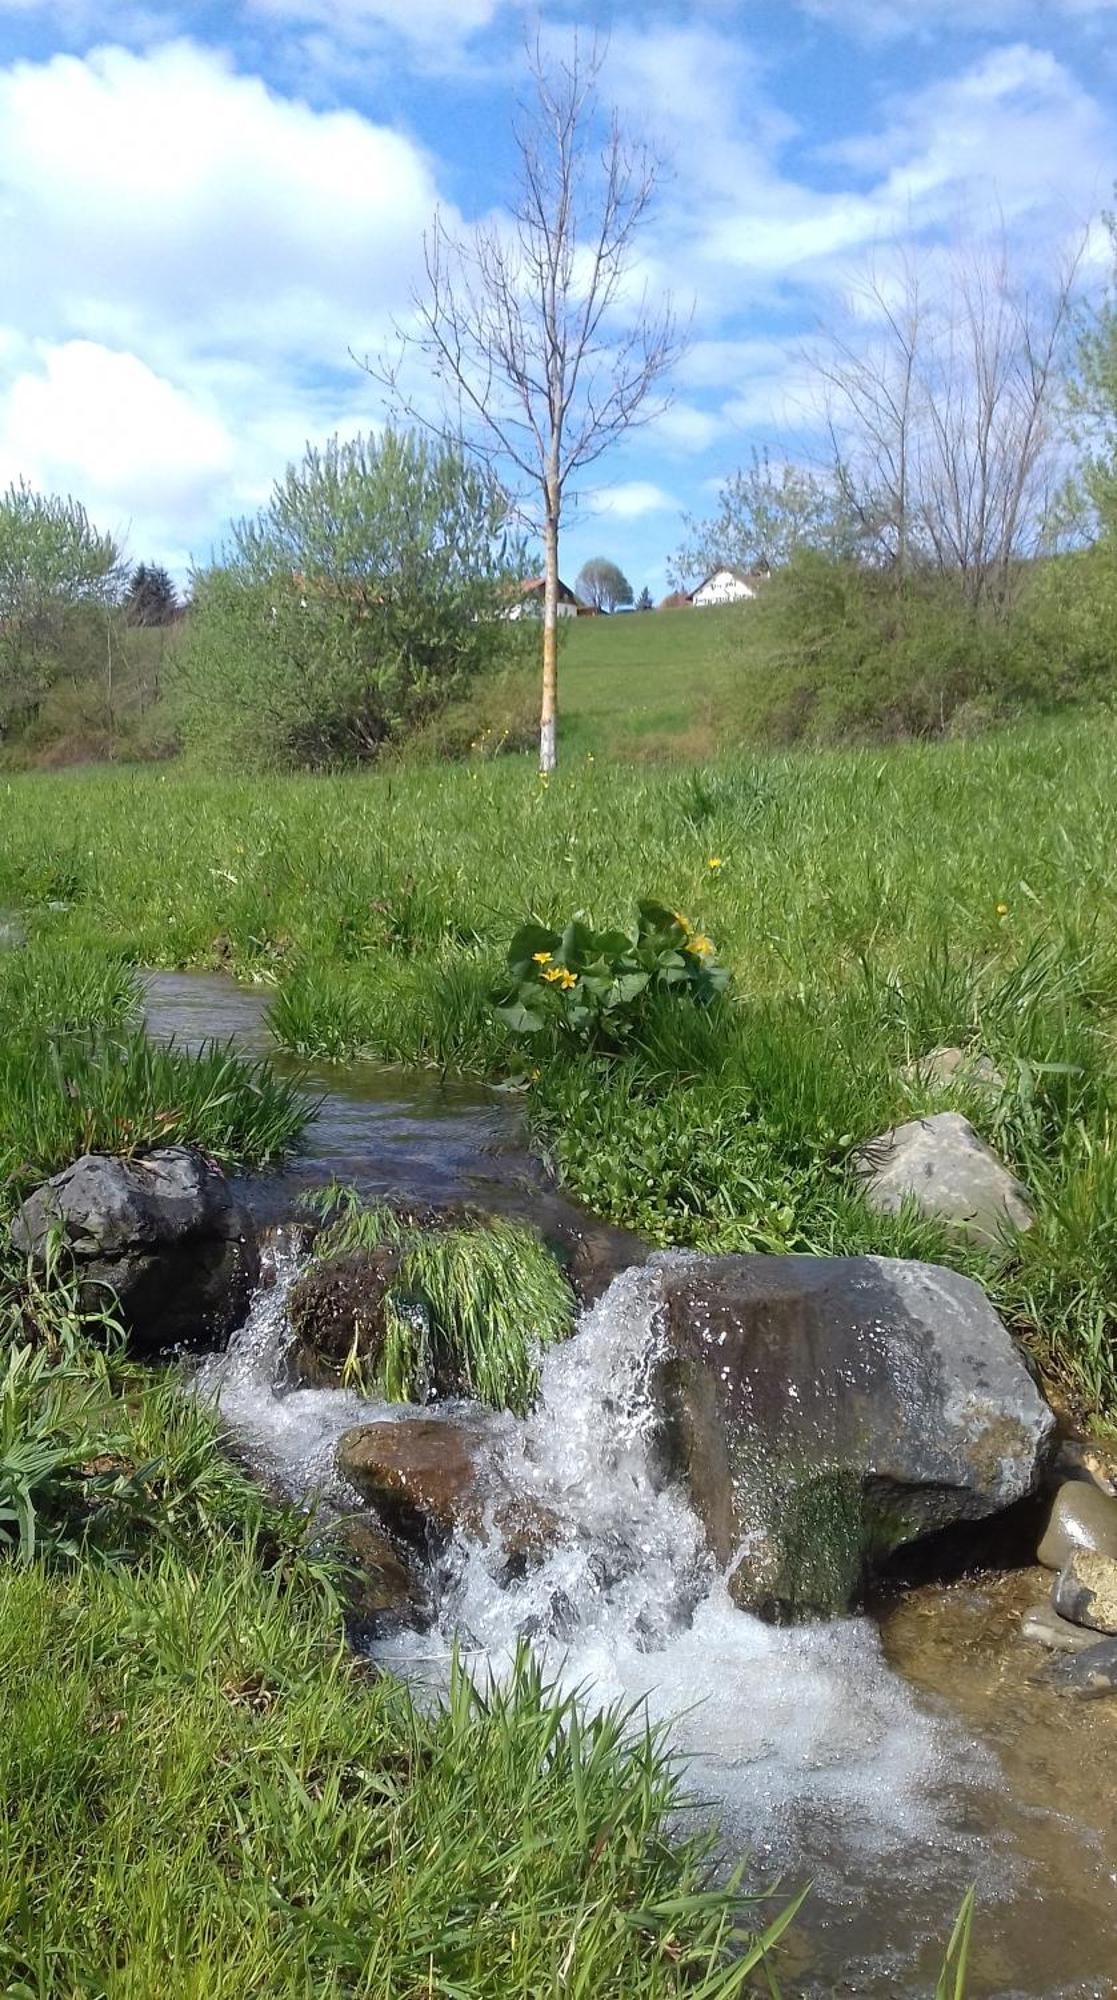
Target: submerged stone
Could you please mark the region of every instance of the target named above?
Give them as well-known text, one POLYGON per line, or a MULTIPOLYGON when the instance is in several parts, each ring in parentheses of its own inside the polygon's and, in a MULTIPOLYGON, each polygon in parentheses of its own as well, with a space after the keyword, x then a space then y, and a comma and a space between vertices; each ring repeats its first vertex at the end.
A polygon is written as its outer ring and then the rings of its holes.
POLYGON ((1020 1629, 1022 1636, 1056 1652, 1074 1653, 1096 1644, 1096 1636, 1060 1615, 1053 1605, 1049 1603, 1037 1606, 1022 1617, 1020 1629))
POLYGON ((1070 1698, 1086 1700, 1100 1698, 1117 1693, 1117 1638, 1107 1638, 1072 1655, 1068 1654, 1054 1661, 1047 1670, 1047 1677, 1058 1692, 1070 1698))
POLYGON ((1085 1480, 1070 1480, 1060 1487, 1054 1497, 1037 1553, 1039 1562, 1048 1568, 1061 1570, 1078 1550, 1101 1554, 1117 1559, 1117 1500, 1085 1480))
POLYGON ((911 1200, 923 1213, 946 1224, 952 1232, 991 1248, 1000 1245, 1014 1232, 1029 1228, 1034 1220, 1027 1192, 959 1112, 944 1112, 897 1126, 865 1144, 854 1157, 854 1170, 862 1181, 868 1205, 878 1213, 896 1214, 911 1200))
POLYGON ((259 1256, 251 1222, 225 1175, 198 1150, 176 1145, 131 1160, 105 1154, 86 1154, 35 1191, 20 1207, 10 1229, 14 1248, 42 1264, 52 1232, 59 1226, 79 1279, 82 1308, 92 1313, 116 1302, 135 1351, 152 1353, 180 1344, 222 1341, 244 1317, 259 1273, 259 1256))
POLYGON ((1054 1419, 1007 1331, 977 1284, 943 1268, 888 1259, 730 1256, 664 1260, 660 1268, 666 1347, 664 1387, 674 1457, 737 1604, 773 1619, 837 1613, 852 1606, 873 1566, 901 1546, 943 1529, 992 1516, 1034 1492, 1053 1436, 1054 1419))

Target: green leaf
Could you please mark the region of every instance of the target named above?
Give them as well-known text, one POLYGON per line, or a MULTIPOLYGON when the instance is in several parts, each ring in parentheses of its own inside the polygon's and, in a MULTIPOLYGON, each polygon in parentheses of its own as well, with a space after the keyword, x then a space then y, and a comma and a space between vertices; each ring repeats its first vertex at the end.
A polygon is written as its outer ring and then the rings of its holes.
POLYGON ((543 1017, 527 1007, 519 999, 497 1008, 496 1013, 514 1032, 533 1034, 541 1031, 545 1025, 543 1017))

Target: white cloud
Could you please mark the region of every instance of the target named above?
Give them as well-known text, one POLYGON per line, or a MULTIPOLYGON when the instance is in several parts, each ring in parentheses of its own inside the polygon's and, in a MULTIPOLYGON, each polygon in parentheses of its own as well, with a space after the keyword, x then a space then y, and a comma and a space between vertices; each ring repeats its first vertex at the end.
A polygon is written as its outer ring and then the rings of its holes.
POLYGON ((874 6, 863 0, 798 0, 802 11, 816 18, 829 21, 869 42, 912 36, 926 40, 949 29, 986 36, 1033 23, 1049 27, 1058 18, 1082 22, 1113 11, 1117 0, 980 0, 980 6, 973 0, 881 0, 874 6))
POLYGON ((93 509, 117 516, 137 508, 149 516, 199 515, 210 506, 234 463, 234 443, 220 418, 130 354, 117 353, 90 342, 75 341, 42 350, 37 365, 14 375, 5 401, 0 432, 0 462, 6 478, 23 476, 46 489, 78 492, 93 509))
POLYGON ((639 518, 650 514, 674 509, 678 504, 664 489, 651 481, 637 479, 618 483, 606 489, 602 489, 589 496, 594 513, 608 515, 625 520, 639 518))
POLYGON ((375 41, 386 30, 432 49, 462 43, 491 24, 505 4, 505 0, 249 0, 252 13, 309 30, 322 29, 329 45, 358 46, 375 41))
POLYGON ((213 533, 224 516, 254 502, 306 439, 377 416, 378 403, 347 353, 379 346, 393 312, 405 309, 422 233, 438 196, 431 164, 411 138, 350 111, 321 111, 277 95, 213 51, 180 40, 143 56, 115 47, 0 69, 0 200, 8 252, 0 269, 0 321, 10 332, 0 351, 0 445, 6 456, 112 507, 147 508, 173 543, 213 533))

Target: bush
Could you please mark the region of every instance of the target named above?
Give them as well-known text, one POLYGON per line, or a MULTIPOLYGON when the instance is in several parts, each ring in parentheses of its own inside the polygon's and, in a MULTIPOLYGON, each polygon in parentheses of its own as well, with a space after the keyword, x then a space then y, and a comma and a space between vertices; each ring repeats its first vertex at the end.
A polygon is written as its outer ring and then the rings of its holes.
POLYGON ((1086 675, 1059 673, 1037 616, 1038 578, 1025 579, 1013 610, 977 609, 967 602, 960 579, 919 572, 901 583, 895 574, 804 551, 774 578, 761 603, 750 608, 748 650, 741 662, 748 673, 747 694, 736 719, 745 734, 760 740, 872 741, 948 736, 1092 692, 1086 675))
POLYGON ((207 761, 268 766, 326 767, 371 760, 464 694, 476 676, 520 658, 531 635, 501 615, 508 585, 519 568, 519 547, 508 535, 507 506, 500 488, 449 448, 391 431, 382 437, 308 450, 300 466, 290 468, 258 518, 238 524, 222 563, 195 581, 195 604, 182 657, 180 700, 186 744, 207 761))

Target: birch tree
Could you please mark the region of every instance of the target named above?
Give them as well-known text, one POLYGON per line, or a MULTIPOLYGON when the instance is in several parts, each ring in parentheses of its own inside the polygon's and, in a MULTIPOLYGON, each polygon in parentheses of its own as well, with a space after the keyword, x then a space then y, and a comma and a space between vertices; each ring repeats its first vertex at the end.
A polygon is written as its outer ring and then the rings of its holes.
POLYGON ((596 41, 587 53, 576 39, 565 57, 550 60, 538 41, 529 52, 530 90, 514 124, 516 182, 509 214, 455 235, 437 213, 424 239, 425 284, 413 299, 414 318, 398 331, 399 356, 362 365, 392 393, 394 407, 460 441, 506 481, 526 525, 541 537, 544 553, 540 767, 546 773, 557 764, 557 631, 560 534, 566 505, 580 479, 632 426, 647 421, 664 406, 656 392, 682 347, 671 299, 655 302, 634 284, 635 249, 655 194, 660 164, 651 149, 628 138, 615 111, 604 109, 600 89, 604 50, 596 41), (407 389, 417 357, 442 388, 442 412, 433 420, 420 395, 407 389))

